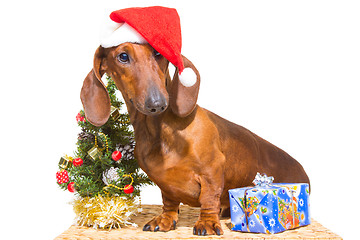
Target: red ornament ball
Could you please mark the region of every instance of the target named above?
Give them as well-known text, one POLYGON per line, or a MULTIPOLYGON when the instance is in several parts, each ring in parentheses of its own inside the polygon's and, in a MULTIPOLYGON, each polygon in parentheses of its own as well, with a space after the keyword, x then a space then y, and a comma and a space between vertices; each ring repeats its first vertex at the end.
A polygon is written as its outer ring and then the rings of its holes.
POLYGON ((83 160, 80 158, 76 158, 73 160, 73 164, 75 167, 80 166, 83 164, 83 160))
POLYGON ((56 174, 56 177, 57 181, 59 184, 66 183, 69 181, 68 172, 65 170, 60 170, 62 171, 58 171, 56 174))
POLYGON ((124 193, 128 194, 133 193, 134 189, 135 188, 131 185, 126 185, 124 188, 124 193))
POLYGON ((73 192, 71 193, 75 192, 74 183, 75 182, 70 182, 67 187, 69 192, 73 192))
POLYGON ((115 161, 117 161, 121 159, 122 155, 120 151, 114 151, 112 154, 112 159, 115 161))
POLYGON ((82 116, 80 112, 79 112, 76 117, 76 121, 79 122, 79 121, 82 122, 86 122, 86 120, 84 116, 82 116))

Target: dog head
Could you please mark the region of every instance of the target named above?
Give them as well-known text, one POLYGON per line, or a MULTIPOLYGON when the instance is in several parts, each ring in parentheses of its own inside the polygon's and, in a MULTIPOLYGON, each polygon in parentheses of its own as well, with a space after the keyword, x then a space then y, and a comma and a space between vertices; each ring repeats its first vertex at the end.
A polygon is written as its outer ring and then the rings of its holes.
POLYGON ((114 47, 108 48, 99 47, 95 52, 93 68, 87 76, 84 81, 81 93, 81 98, 86 116, 87 120, 95 126, 100 126, 106 123, 110 114, 110 99, 106 87, 100 78, 105 73, 112 78, 118 88, 121 92, 126 103, 134 106, 137 111, 150 116, 161 114, 169 108, 174 113, 180 117, 187 117, 195 108, 199 90, 200 81, 200 77, 199 73, 193 64, 182 55, 185 69, 190 68, 196 75, 196 83, 189 85, 180 81, 179 78, 178 69, 176 69, 173 79, 170 78, 168 67, 170 62, 161 55, 148 44, 139 44, 126 42, 114 47))

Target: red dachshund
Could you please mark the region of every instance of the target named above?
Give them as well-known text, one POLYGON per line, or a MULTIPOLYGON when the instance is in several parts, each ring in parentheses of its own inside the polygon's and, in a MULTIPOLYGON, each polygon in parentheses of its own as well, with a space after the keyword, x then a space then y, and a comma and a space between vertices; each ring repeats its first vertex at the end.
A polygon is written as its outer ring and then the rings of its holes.
POLYGON ((110 100, 106 89, 100 77, 106 72, 112 78, 123 95, 134 130, 136 143, 135 155, 140 167, 147 173, 150 179, 160 187, 163 201, 163 212, 144 226, 143 231, 167 231, 175 229, 178 218, 179 204, 182 203, 201 208, 199 219, 195 224, 193 231, 197 235, 223 234, 219 219, 220 209, 229 209, 228 189, 250 186, 257 172, 263 172, 274 177, 277 182, 299 182, 310 183, 302 166, 287 153, 251 132, 245 128, 226 120, 196 104, 200 82, 200 75, 192 63, 183 56, 184 68, 190 68, 196 73, 197 79, 195 84, 190 87, 186 87, 181 84, 178 77, 178 73, 171 79, 168 69, 169 62, 148 44, 123 43, 117 46, 109 48, 98 47, 94 57, 94 66, 84 81, 81 93, 81 98, 88 121, 97 126, 104 124, 108 119, 110 112, 110 100))

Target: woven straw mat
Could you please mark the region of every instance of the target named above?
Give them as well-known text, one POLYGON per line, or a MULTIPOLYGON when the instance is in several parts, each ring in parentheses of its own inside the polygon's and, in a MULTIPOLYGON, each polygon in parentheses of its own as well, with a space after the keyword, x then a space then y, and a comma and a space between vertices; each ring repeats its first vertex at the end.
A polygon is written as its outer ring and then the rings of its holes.
POLYGON ((312 219, 312 224, 306 226, 276 234, 266 234, 246 233, 231 231, 230 228, 230 219, 222 219, 221 224, 224 231, 224 235, 218 236, 214 235, 204 236, 197 236, 193 235, 193 227, 199 216, 199 208, 190 207, 185 205, 181 205, 179 219, 176 230, 165 232, 146 232, 142 231, 143 226, 150 220, 162 212, 162 206, 158 205, 142 205, 143 211, 130 220, 135 223, 140 227, 124 227, 120 229, 106 230, 99 230, 87 227, 82 227, 73 225, 62 234, 55 238, 57 240, 91 240, 95 239, 99 240, 132 239, 217 239, 342 239, 340 236, 332 232, 328 229, 324 227, 319 223, 312 219))

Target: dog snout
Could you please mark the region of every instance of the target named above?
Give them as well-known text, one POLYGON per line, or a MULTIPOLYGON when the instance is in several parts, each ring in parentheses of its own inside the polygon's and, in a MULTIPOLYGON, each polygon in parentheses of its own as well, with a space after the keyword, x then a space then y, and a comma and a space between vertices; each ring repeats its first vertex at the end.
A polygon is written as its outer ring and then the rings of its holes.
POLYGON ((149 114, 158 114, 163 112, 167 109, 168 105, 168 103, 165 96, 156 88, 155 87, 151 87, 148 92, 148 96, 145 101, 145 107, 149 114))

